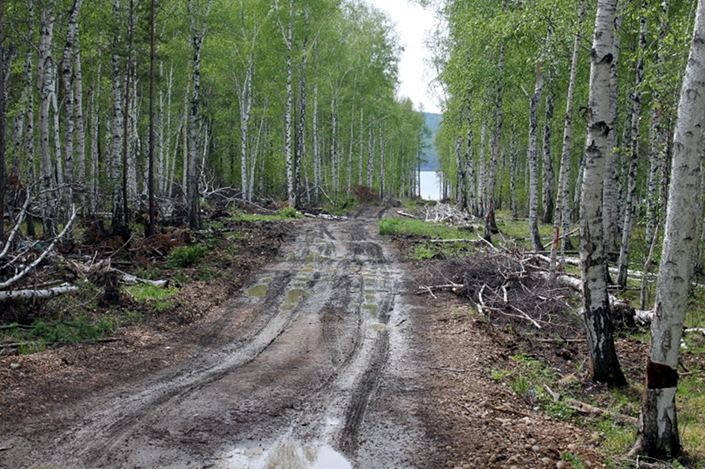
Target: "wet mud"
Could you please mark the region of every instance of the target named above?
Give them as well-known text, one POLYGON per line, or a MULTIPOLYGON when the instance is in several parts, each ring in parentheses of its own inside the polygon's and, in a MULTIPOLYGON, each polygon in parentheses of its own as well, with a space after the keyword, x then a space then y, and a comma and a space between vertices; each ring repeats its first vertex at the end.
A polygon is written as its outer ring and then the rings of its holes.
POLYGON ((359 468, 431 468, 437 450, 421 418, 429 396, 419 373, 422 352, 414 342, 416 305, 404 272, 387 246, 377 237, 375 220, 384 217, 386 209, 365 207, 347 221, 304 223, 282 250, 278 261, 253 278, 243 292, 212 318, 193 343, 189 360, 145 379, 84 400, 77 405, 47 415, 34 432, 30 424, 3 439, 11 448, 0 454, 0 468, 46 467, 63 468, 359 468))

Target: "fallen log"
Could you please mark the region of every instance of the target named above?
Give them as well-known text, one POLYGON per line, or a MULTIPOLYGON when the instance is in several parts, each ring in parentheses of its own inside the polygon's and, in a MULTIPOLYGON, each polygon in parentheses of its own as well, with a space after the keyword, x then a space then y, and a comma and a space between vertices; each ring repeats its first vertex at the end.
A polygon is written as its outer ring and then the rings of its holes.
POLYGON ((49 253, 52 252, 57 242, 63 238, 69 231, 77 215, 77 211, 74 206, 72 215, 62 231, 52 242, 48 248, 44 250, 40 256, 32 263, 27 266, 20 272, 11 278, 0 284, 0 290, 8 287, 25 276, 40 264, 49 253))
POLYGON ((34 299, 46 299, 55 297, 67 293, 78 290, 78 287, 66 283, 54 288, 44 289, 30 289, 10 291, 0 291, 0 301, 15 300, 24 301, 34 299))
POLYGON ((417 295, 439 291, 443 291, 448 290, 455 292, 465 287, 461 284, 442 284, 444 285, 426 286, 419 286, 416 292, 417 295))

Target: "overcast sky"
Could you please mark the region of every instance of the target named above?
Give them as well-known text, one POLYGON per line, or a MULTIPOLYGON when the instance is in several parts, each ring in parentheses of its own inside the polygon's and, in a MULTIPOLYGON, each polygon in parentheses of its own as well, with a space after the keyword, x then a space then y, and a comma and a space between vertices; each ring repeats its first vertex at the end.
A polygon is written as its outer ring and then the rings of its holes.
POLYGON ((395 28, 400 37, 400 43, 405 49, 399 65, 400 87, 399 94, 411 98, 417 110, 421 102, 425 112, 440 113, 439 104, 433 100, 427 84, 434 78, 434 73, 424 65, 424 58, 430 54, 423 43, 434 27, 435 21, 434 13, 430 10, 426 10, 416 3, 405 0, 366 0, 378 8, 387 12, 395 24, 395 28))

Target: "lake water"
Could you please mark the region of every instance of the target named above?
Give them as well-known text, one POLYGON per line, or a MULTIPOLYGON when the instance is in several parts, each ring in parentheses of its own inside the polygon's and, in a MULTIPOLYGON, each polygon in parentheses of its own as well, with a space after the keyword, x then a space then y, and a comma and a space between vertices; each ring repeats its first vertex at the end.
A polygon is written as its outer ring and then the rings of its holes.
POLYGON ((420 171, 420 187, 421 197, 426 200, 440 200, 441 196, 441 190, 440 181, 436 172, 434 171, 420 171))

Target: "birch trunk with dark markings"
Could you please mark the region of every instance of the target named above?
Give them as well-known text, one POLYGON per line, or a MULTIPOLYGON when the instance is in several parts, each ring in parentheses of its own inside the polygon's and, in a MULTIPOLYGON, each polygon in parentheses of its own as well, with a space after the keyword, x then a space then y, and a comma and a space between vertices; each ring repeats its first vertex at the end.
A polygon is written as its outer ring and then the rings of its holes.
POLYGON ((697 240, 697 226, 702 215, 701 164, 705 101, 705 0, 698 2, 689 58, 683 78, 673 143, 672 177, 669 193, 666 223, 651 333, 651 350, 646 369, 645 392, 639 419, 638 436, 633 452, 640 452, 659 459, 677 457, 681 450, 676 412, 676 396, 678 377, 678 366, 681 342, 697 240))
POLYGON ((610 115, 610 75, 614 22, 617 0, 599 0, 596 17, 593 44, 591 52, 590 95, 588 106, 588 133, 584 161, 584 170, 582 186, 580 223, 581 229, 580 246, 585 325, 590 358, 590 379, 619 387, 627 382, 621 370, 614 345, 613 326, 607 290, 607 267, 604 248, 602 195, 605 178, 605 160, 609 151, 610 115))

